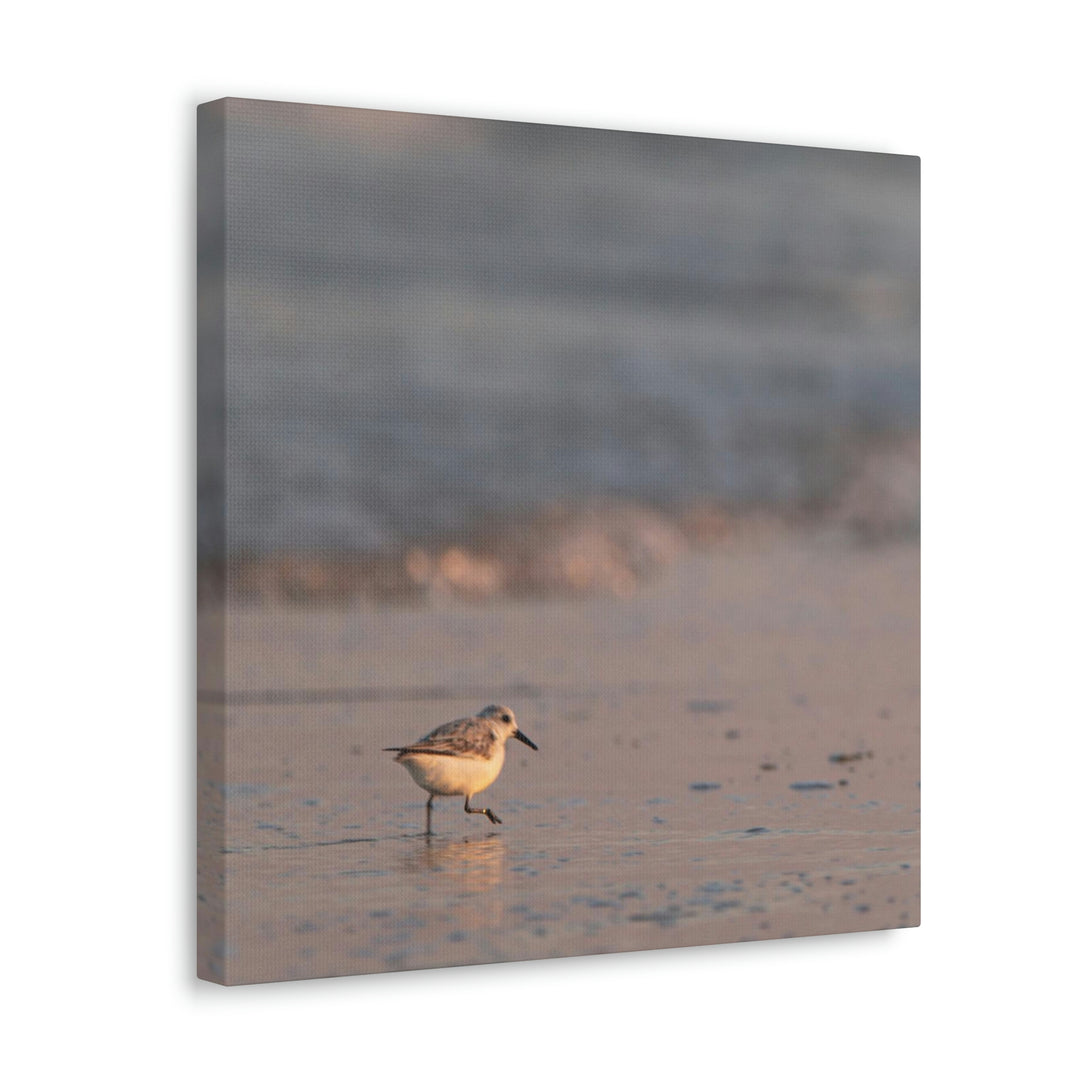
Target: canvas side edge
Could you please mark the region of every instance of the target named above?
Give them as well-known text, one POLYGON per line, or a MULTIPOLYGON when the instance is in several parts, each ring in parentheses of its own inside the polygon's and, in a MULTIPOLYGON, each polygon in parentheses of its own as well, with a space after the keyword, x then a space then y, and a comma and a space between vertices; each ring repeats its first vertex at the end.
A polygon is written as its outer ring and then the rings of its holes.
POLYGON ((226 527, 225 486, 226 390, 225 370, 225 100, 199 105, 197 113, 197 670, 196 704, 197 722, 197 904, 197 976, 216 983, 227 983, 227 960, 225 890, 225 549, 226 527))

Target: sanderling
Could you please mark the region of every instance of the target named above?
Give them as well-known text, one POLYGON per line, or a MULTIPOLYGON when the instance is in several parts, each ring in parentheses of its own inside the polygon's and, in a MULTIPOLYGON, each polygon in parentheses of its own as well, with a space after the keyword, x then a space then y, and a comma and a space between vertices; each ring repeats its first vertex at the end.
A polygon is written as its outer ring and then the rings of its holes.
POLYGON ((385 749, 397 753, 396 760, 406 767, 417 784, 429 792, 426 835, 431 835, 432 804, 435 796, 465 795, 465 813, 483 813, 492 823, 501 824, 501 820, 488 808, 481 809, 470 807, 470 797, 488 788, 498 776, 504 763, 506 741, 512 736, 536 751, 538 747, 518 729, 516 719, 511 709, 503 706, 489 705, 476 716, 455 720, 440 726, 413 744, 385 749))

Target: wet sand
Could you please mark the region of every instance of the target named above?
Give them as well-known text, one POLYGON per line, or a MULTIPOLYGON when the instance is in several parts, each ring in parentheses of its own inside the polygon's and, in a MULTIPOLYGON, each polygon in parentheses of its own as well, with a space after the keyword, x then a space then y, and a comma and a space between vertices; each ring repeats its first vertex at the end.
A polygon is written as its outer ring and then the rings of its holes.
POLYGON ((228 657, 227 706, 211 691, 200 702, 205 734, 220 720, 223 742, 202 739, 201 753, 227 766, 227 784, 202 791, 203 844, 200 975, 240 983, 911 926, 919 923, 919 554, 913 542, 862 548, 835 534, 789 535, 686 557, 631 599, 465 602, 453 599, 423 610, 231 608, 221 627, 228 657), (493 702, 510 705, 539 753, 512 742, 502 775, 477 803, 492 807, 505 824, 463 814, 460 799, 436 800, 433 838, 423 837, 425 793, 381 750, 493 702))

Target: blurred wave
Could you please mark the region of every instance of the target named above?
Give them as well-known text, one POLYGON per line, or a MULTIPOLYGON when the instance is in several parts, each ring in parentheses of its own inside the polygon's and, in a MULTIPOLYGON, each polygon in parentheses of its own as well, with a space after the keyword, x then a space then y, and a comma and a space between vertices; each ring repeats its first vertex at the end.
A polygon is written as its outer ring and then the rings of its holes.
MULTIPOLYGON (((230 100, 225 135, 225 245, 200 253, 200 289, 225 289, 221 325, 200 327, 200 341, 227 352, 224 386, 201 379, 200 508, 205 519, 224 498, 227 529, 200 533, 201 558, 267 568, 276 557, 329 565, 393 564, 405 590, 473 580, 477 592, 552 587, 599 575, 600 557, 580 555, 577 571, 522 570, 512 551, 486 551, 470 539, 492 516, 547 537, 556 548, 619 546, 612 523, 592 529, 588 514, 636 513, 657 534, 685 537, 688 517, 705 506, 734 516, 751 507, 789 516, 856 500, 844 512, 871 540, 912 527, 911 493, 866 478, 882 445, 910 448, 889 458, 893 475, 918 438, 918 160, 904 157, 653 135, 230 100), (557 544, 549 516, 564 515, 557 544)), ((613 593, 629 555, 608 554, 613 593)))

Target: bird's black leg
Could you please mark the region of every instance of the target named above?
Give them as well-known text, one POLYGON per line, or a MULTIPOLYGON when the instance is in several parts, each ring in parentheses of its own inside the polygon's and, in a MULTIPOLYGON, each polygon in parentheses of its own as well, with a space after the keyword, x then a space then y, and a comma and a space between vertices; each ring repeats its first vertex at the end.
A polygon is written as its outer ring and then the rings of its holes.
POLYGON ((502 824, 501 819, 496 816, 490 809, 485 808, 483 809, 470 807, 469 802, 469 796, 466 796, 464 809, 466 813, 474 814, 479 813, 485 814, 492 823, 497 824, 502 824))
POLYGON ((426 805, 426 830, 425 835, 432 836, 432 809, 434 796, 430 795, 426 805))

